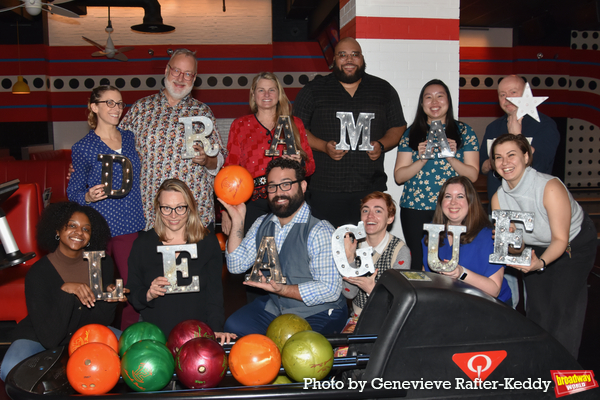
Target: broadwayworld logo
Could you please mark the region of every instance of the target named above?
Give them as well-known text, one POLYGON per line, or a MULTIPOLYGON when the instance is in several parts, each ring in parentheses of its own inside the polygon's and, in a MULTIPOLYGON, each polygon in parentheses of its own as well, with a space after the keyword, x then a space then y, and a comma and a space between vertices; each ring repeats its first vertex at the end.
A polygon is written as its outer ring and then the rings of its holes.
POLYGON ((560 397, 600 387, 595 379, 593 371, 589 370, 551 370, 552 379, 555 381, 555 393, 557 398, 560 397))

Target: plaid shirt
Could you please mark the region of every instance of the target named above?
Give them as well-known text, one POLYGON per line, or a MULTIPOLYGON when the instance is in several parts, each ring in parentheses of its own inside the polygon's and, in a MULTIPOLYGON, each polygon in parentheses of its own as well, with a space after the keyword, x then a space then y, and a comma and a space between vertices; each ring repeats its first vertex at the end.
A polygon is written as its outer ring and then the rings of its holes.
MULTIPOLYGON (((213 194, 214 178, 223 164, 227 153, 222 143, 213 114, 208 106, 189 95, 180 101, 175 107, 171 107, 163 89, 158 93, 141 99, 134 103, 119 125, 122 129, 132 131, 135 135, 136 147, 142 163, 141 182, 141 192, 147 231, 154 226, 155 213, 153 204, 155 195, 163 181, 170 178, 176 178, 184 181, 195 195, 202 223, 207 226, 214 221, 214 198, 213 194), (208 137, 210 142, 219 144, 218 164, 216 170, 210 170, 197 164, 192 163, 191 159, 182 159, 182 154, 185 150, 184 133, 184 124, 179 122, 179 117, 206 116, 213 120, 214 130, 208 137)), ((194 124, 194 133, 202 133, 199 124, 194 124)))
MULTIPOLYGON (((339 298, 342 288, 342 278, 335 265, 332 255, 331 247, 332 237, 334 230, 330 223, 326 221, 320 221, 309 233, 307 244, 310 260, 309 268, 313 277, 312 281, 305 282, 298 285, 300 294, 303 301, 307 306, 312 306, 335 301, 339 298)), ((226 252, 226 257, 228 269, 231 273, 240 274, 251 268, 257 256, 256 236, 258 228, 266 217, 266 215, 258 218, 252 226, 240 245, 231 253, 226 252)), ((279 253, 286 238, 295 223, 306 223, 310 214, 310 208, 305 202, 300 209, 288 224, 281 226, 279 220, 275 215, 271 214, 271 220, 275 225, 275 241, 279 253)))

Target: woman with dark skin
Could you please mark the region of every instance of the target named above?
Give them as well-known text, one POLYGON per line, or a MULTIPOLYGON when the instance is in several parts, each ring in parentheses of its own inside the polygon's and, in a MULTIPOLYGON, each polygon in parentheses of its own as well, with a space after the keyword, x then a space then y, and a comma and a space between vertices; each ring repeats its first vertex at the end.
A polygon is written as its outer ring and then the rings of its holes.
MULTIPOLYGON (((117 301, 97 301, 89 285, 89 270, 88 261, 83 259, 83 252, 104 250, 110 235, 109 227, 104 218, 95 209, 72 202, 53 203, 45 209, 37 226, 37 242, 41 248, 50 252, 31 267, 25 279, 25 292, 28 316, 19 323, 13 334, 15 340, 4 357, 0 371, 0 378, 4 381, 10 369, 24 359, 47 349, 68 345, 71 335, 82 326, 93 323, 107 325, 113 322, 117 301)), ((114 292, 113 275, 114 267, 111 257, 102 258, 102 271, 103 291, 114 292)), ((118 336, 121 332, 112 328, 118 336)))

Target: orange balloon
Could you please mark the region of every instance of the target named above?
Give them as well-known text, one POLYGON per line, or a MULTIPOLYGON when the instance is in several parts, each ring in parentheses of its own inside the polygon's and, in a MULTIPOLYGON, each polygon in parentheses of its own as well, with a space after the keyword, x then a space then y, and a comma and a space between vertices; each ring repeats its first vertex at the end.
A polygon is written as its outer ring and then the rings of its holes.
POLYGON ((266 336, 258 334, 251 334, 238 339, 236 343, 231 348, 229 356, 229 367, 232 374, 237 381, 245 386, 270 384, 276 377, 280 371, 281 363, 281 357, 280 352, 276 344, 266 336))
POLYGON ((90 343, 103 343, 109 346, 118 353, 118 340, 115 334, 106 326, 99 324, 88 324, 78 329, 72 336, 70 340, 68 350, 71 356, 75 350, 84 345, 90 343))
POLYGON ((231 205, 238 205, 250 199, 254 190, 254 181, 250 173, 243 167, 235 165, 231 165, 221 169, 215 178, 214 185, 214 189, 216 196, 231 205))
POLYGON ((220 247, 222 251, 225 251, 227 238, 227 237, 228 236, 221 232, 215 233, 218 240, 220 247))
POLYGON ((120 375, 120 362, 118 354, 110 347, 103 343, 88 343, 75 351, 70 357, 67 364, 67 378, 72 387, 78 392, 85 395, 97 395, 109 392, 118 382, 120 375))

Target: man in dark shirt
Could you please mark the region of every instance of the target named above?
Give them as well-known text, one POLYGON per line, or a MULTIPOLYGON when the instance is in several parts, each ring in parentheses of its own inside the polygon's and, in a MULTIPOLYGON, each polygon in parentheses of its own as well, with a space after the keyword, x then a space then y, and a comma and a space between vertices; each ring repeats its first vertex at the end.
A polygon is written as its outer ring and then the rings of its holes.
POLYGON ((397 146, 406 128, 406 124, 397 92, 388 82, 365 73, 365 64, 360 45, 354 38, 344 38, 336 45, 333 73, 308 83, 298 94, 294 103, 294 114, 303 120, 315 160, 316 170, 310 181, 310 203, 314 217, 329 220, 335 227, 345 224, 356 224, 360 219, 360 199, 375 190, 385 191, 387 178, 384 169, 384 152, 397 146))
POLYGON ((511 75, 502 79, 498 86, 498 96, 500 106, 506 114, 488 125, 480 149, 480 170, 482 174, 487 175, 487 186, 488 196, 490 200, 501 184, 501 179, 492 173, 488 150, 495 139, 504 133, 521 134, 526 136, 534 150, 533 162, 532 167, 541 173, 552 174, 554 160, 560 137, 556 123, 550 117, 538 112, 540 119, 539 123, 528 114, 517 120, 517 113, 518 107, 509 101, 506 97, 522 97, 525 87, 525 81, 517 75, 511 75))

